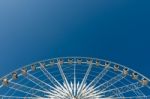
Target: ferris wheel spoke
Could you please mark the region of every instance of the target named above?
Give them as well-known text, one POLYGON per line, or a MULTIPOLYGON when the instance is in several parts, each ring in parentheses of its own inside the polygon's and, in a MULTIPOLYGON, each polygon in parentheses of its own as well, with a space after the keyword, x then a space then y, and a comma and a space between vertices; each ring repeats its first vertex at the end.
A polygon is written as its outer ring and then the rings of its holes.
POLYGON ((60 96, 65 96, 69 94, 67 90, 63 89, 58 86, 57 85, 55 89, 54 87, 53 91, 52 89, 49 94, 50 94, 54 95, 55 94, 53 93, 58 94, 59 92, 60 96))
POLYGON ((145 94, 140 90, 139 89, 139 88, 132 91, 138 96, 145 96, 145 94))
MULTIPOLYGON (((88 90, 90 91, 86 91, 87 89, 84 89, 83 92, 85 91, 86 93, 82 94, 83 96, 80 98, 85 97, 91 94, 92 92, 93 94, 94 87, 93 85, 92 88, 91 86, 88 90)), ((96 95, 98 95, 102 97, 102 94, 100 93, 103 93, 98 90, 95 90, 94 93, 96 93, 96 95)), ((123 97, 123 94, 119 92, 119 94, 115 94, 119 97, 123 97)), ((116 87, 115 85, 114 87, 116 87)))
MULTIPOLYGON (((36 98, 34 97, 24 97, 14 96, 10 96, 0 95, 0 99, 37 99, 37 96, 36 98)), ((42 99, 44 99, 43 97, 42 99)), ((45 97, 45 99, 46 99, 46 98, 45 97)))
MULTIPOLYGON (((66 90, 60 90, 62 89, 58 86, 54 89, 56 90, 51 90, 51 91, 48 96, 50 97, 60 97, 58 99, 67 99, 68 96, 70 96, 70 93, 66 90), (67 97, 65 98, 63 97, 67 97), (59 93, 59 94, 58 95, 58 93, 59 93)), ((54 98, 55 99, 56 99, 58 98, 54 98)), ((53 99, 53 98, 52 98, 52 99, 53 99)))
MULTIPOLYGON (((145 94, 139 89, 141 88, 138 88, 132 91, 138 96, 145 96, 145 94)), ((133 83, 127 79, 124 79, 130 83, 133 83)))
MULTIPOLYGON (((60 81, 56 81, 58 80, 53 76, 52 75, 51 73, 47 71, 44 65, 40 63, 41 67, 40 68, 43 73, 48 79, 49 81, 50 79, 50 81, 55 87, 59 86, 61 88, 61 92, 62 90, 67 91, 67 89, 58 82, 60 81)), ((65 84, 64 83, 64 85, 65 85, 65 84)))
POLYGON ((8 87, 15 90, 25 93, 38 97, 41 96, 45 96, 43 95, 48 94, 48 92, 38 89, 30 87, 17 83, 13 82, 8 82, 10 83, 6 86, 8 87))
POLYGON ((91 82, 87 85, 87 88, 91 86, 95 86, 106 74, 108 72, 108 68, 103 69, 91 82))
MULTIPOLYGON (((123 78, 125 78, 121 75, 123 74, 120 74, 107 81, 102 84, 101 84, 93 89, 95 90, 99 90, 99 92, 101 92, 111 86, 119 81, 123 78)), ((88 94, 92 92, 88 87, 87 91, 87 95, 88 94)), ((92 87, 94 87, 93 85, 92 87)))
MULTIPOLYGON (((115 99, 150 99, 150 96, 132 96, 132 97, 110 97, 110 99, 114 99, 115 98, 115 99)), ((105 99, 105 98, 101 98, 101 99, 105 99)), ((107 99, 107 98, 106 99, 107 99)))
MULTIPOLYGON (((57 89, 55 87, 51 86, 43 81, 32 75, 28 73, 26 77, 32 81, 34 83, 35 83, 44 89, 47 89, 47 91, 50 91, 50 89, 54 89, 52 90, 57 89)), ((60 88, 54 91, 58 92, 56 93, 62 93, 62 89, 60 88)))
POLYGON ((89 66, 82 81, 80 86, 79 87, 78 92, 77 90, 77 95, 80 96, 81 94, 81 90, 82 92, 83 87, 85 84, 88 76, 91 70, 92 66, 92 64, 89 64, 89 66))
POLYGON ((91 82, 92 83, 89 83, 85 89, 87 90, 87 94, 91 93, 90 87, 94 87, 104 76, 104 74, 105 76, 108 71, 108 68, 104 68, 91 82))
POLYGON ((74 62, 74 87, 73 85, 74 89, 73 87, 74 91, 73 89, 74 93, 74 95, 75 97, 77 93, 76 92, 77 87, 76 76, 76 66, 77 66, 74 62))
POLYGON ((49 94, 49 97, 52 97, 50 96, 54 97, 58 97, 62 99, 64 97, 70 97, 70 93, 69 95, 68 91, 64 91, 58 92, 55 90, 53 91, 49 94), (59 93, 59 94, 58 95, 58 93, 59 93))
POLYGON ((100 86, 95 87, 95 89, 99 89, 97 90, 101 91, 105 90, 111 86, 124 78, 125 77, 121 74, 120 74, 118 75, 117 75, 109 80, 105 82, 104 83, 99 85, 100 86))
POLYGON ((71 96, 72 96, 72 90, 65 75, 62 69, 60 64, 58 63, 57 65, 59 69, 60 73, 65 85, 71 96))
POLYGON ((51 86, 38 78, 29 73, 26 74, 28 75, 24 76, 29 80, 37 85, 44 90, 50 91, 51 87, 53 89, 55 88, 51 86))
POLYGON ((102 99, 100 97, 100 93, 96 92, 92 92, 94 93, 90 92, 92 93, 82 96, 81 95, 81 99, 100 99, 98 98, 102 99))
POLYGON ((54 76, 52 76, 52 74, 46 70, 45 66, 44 65, 40 63, 41 67, 40 65, 40 68, 43 73, 48 79, 48 81, 49 79, 51 83, 55 86, 59 86, 63 88, 64 88, 54 76))
POLYGON ((104 91, 101 92, 101 94, 108 97, 109 96, 114 96, 118 94, 121 94, 126 93, 130 91, 135 91, 137 93, 136 91, 138 91, 136 90, 140 88, 144 86, 139 82, 138 82, 131 84, 127 85, 117 88, 104 91))
POLYGON ((51 86, 43 81, 32 75, 28 73, 26 76, 27 78, 31 80, 38 85, 44 88, 45 89, 47 89, 49 95, 50 93, 51 95, 51 90, 50 89, 56 90, 55 91, 55 92, 60 94, 62 95, 64 95, 60 93, 63 93, 63 90, 60 88, 55 88, 51 86))
POLYGON ((48 96, 53 96, 62 97, 67 96, 67 91, 66 93, 64 92, 59 92, 59 95, 58 92, 55 90, 54 90, 50 92, 48 96))
POLYGON ((67 94, 61 92, 58 95, 58 92, 53 91, 51 93, 49 93, 49 95, 47 97, 49 97, 50 99, 52 98, 52 99, 57 99, 58 98, 58 99, 62 99, 63 97, 67 97, 67 94), (56 97, 58 97, 56 98, 56 97), (53 98, 52 97, 53 97, 53 98), (55 97, 55 98, 54 97, 55 97))
POLYGON ((93 95, 86 96, 83 98, 80 99, 101 99, 100 96, 97 96, 93 94, 93 95))

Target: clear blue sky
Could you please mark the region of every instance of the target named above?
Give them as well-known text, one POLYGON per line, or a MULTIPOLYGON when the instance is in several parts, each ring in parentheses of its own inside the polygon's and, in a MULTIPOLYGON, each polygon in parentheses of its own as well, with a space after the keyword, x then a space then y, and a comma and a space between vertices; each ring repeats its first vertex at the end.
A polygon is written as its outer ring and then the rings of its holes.
POLYGON ((1 0, 0 3, 0 77, 20 67, 33 62, 54 57, 63 56, 88 56, 101 58, 109 60, 120 63, 138 71, 147 76, 150 77, 150 64, 149 66, 150 58, 150 5, 150 0, 1 0))

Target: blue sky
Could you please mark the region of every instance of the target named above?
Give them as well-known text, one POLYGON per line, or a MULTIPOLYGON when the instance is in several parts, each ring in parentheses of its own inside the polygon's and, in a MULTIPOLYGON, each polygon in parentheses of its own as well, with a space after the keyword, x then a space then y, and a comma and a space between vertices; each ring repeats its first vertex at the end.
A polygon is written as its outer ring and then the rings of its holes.
POLYGON ((0 77, 20 67, 33 62, 45 59, 62 56, 85 56, 96 57, 113 61, 127 66, 149 77, 150 77, 149 67, 150 57, 149 59, 150 51, 150 12, 149 14, 150 6, 149 7, 150 1, 146 0, 143 1, 139 0, 43 0, 24 0, 26 1, 18 0, 1 0, 0 3, 0 77))

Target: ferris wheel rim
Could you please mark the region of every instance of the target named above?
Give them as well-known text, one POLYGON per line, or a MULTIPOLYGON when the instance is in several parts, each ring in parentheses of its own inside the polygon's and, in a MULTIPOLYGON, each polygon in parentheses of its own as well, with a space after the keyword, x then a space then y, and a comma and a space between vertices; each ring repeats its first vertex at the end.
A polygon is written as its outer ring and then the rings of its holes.
MULTIPOLYGON (((103 64, 100 63, 101 66, 109 65, 110 68, 113 69, 115 68, 112 66, 119 65, 117 66, 121 67, 121 70, 119 67, 119 70, 118 70, 121 74, 125 72, 123 72, 125 68, 126 69, 131 72, 128 73, 126 73, 128 74, 124 76, 132 76, 132 74, 130 73, 138 73, 136 74, 140 77, 137 79, 135 79, 139 82, 144 79, 145 79, 149 82, 150 80, 150 79, 142 74, 126 66, 122 65, 118 63, 107 60, 97 58, 87 57, 79 57, 81 56, 77 57, 77 56, 75 57, 62 57, 52 58, 40 61, 35 62, 24 66, 13 71, 1 78, 0 77, 0 81, 1 81, 6 78, 7 79, 10 81, 12 81, 13 80, 12 75, 15 72, 17 72, 19 78, 22 75, 24 74, 20 74, 22 73, 17 71, 21 71, 21 70, 26 68, 27 70, 27 72, 31 72, 32 71, 31 66, 34 65, 39 64, 41 65, 40 66, 36 66, 38 70, 40 68, 41 68, 42 65, 48 61, 51 62, 49 61, 54 60, 54 64, 57 65, 59 65, 62 59, 64 65, 65 64, 69 64, 68 58, 69 59, 73 59, 73 63, 71 64, 77 64, 77 59, 81 59, 84 60, 80 63, 83 64, 87 64, 92 67, 92 65, 96 65, 97 60, 101 62, 105 62, 103 63, 105 64, 101 63, 103 64)), ((149 83, 146 86, 150 89, 149 83)), ((4 85, 0 84, 0 88, 4 85)), ((45 65, 46 66, 45 68, 49 66, 45 65)), ((1 98, 1 94, 0 96, 1 98)))
MULTIPOLYGON (((111 61, 105 59, 97 58, 87 57, 73 56, 69 56, 67 57, 60 57, 45 59, 40 61, 36 61, 30 64, 26 65, 14 70, 6 75, 4 75, 4 76, 0 78, 0 81, 9 75, 10 75, 15 71, 21 70, 23 68, 31 66, 33 64, 34 64, 47 61, 50 60, 54 60, 52 59, 56 60, 62 58, 62 59, 67 58, 73 58, 77 59, 78 58, 91 59, 97 59, 101 61, 109 62, 113 64, 116 64, 124 68, 127 68, 132 71, 138 73, 138 75, 146 79, 150 82, 150 79, 146 76, 145 76, 142 74, 138 72, 133 69, 119 63, 111 61)), ((30 68, 30 70, 31 70, 31 69, 30 68)))

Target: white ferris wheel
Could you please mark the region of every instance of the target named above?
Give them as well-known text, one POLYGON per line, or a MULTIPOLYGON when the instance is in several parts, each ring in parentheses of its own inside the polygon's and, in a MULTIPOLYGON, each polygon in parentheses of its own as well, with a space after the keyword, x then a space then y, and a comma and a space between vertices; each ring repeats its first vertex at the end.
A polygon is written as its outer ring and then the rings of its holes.
POLYGON ((58 57, 60 58, 55 58, 36 62, 22 67, 16 70, 1 78, 0 79, 0 99, 150 99, 150 79, 144 76, 136 71, 117 63, 101 59, 88 57, 58 57))

